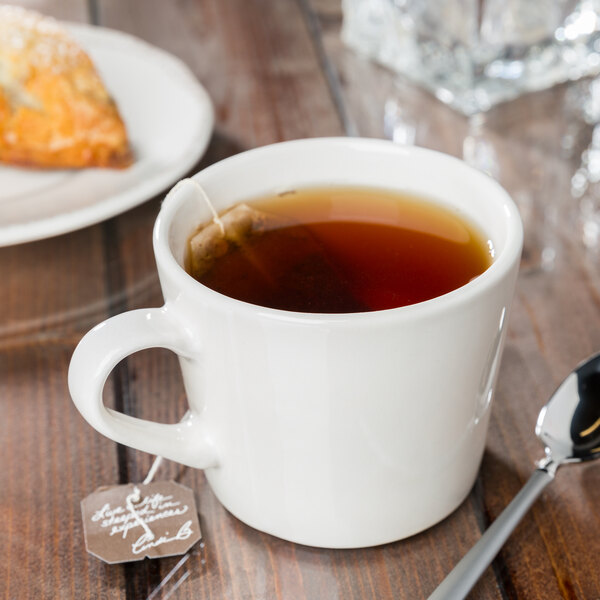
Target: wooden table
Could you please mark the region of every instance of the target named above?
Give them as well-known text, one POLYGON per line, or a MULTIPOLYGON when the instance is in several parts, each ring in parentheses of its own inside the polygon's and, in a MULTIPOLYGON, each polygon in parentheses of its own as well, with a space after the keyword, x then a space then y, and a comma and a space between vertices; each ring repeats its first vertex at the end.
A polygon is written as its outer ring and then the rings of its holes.
MULTIPOLYGON (((580 188, 570 189, 574 173, 592 180, 599 159, 594 155, 594 106, 588 81, 529 96, 493 110, 481 119, 464 119, 426 94, 355 55, 340 42, 341 10, 338 0, 30 0, 23 4, 66 20, 88 22, 129 32, 182 58, 208 90, 216 109, 216 128, 206 156, 193 171, 235 152, 284 139, 336 135, 390 136, 461 156, 494 175, 513 195, 522 212, 526 231, 525 248, 483 463, 471 495, 455 513, 430 530, 400 542, 373 549, 330 551, 298 546, 255 531, 228 514, 210 492, 202 472, 169 463, 161 468, 160 478, 172 478, 196 490, 204 540, 184 557, 108 566, 85 552, 79 506, 80 500, 99 486, 144 479, 153 458, 114 444, 93 431, 72 406, 65 376, 73 348, 85 331, 111 314, 162 303, 151 247, 151 230, 162 194, 139 207, 91 228, 33 243, 0 249, 0 457, 0 599, 120 598, 309 599, 425 598, 519 490, 544 452, 533 433, 537 413, 557 385, 576 363, 600 348, 600 249, 594 242, 594 221, 588 218, 584 243, 580 188)), ((473 591, 472 599, 600 599, 600 467, 591 464, 562 469, 473 591)), ((107 384, 106 403, 125 413, 172 423, 182 416, 186 405, 175 357, 164 350, 144 351, 121 364, 107 384)), ((582 195, 588 213, 599 184, 591 183, 582 195)))

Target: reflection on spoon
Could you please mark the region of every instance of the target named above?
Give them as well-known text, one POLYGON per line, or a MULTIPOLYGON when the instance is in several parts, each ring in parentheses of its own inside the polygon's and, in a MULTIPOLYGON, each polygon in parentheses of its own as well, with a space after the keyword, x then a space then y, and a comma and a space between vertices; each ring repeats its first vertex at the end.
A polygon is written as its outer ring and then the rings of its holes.
POLYGON ((563 382, 540 412, 535 430, 536 434, 545 446, 545 458, 540 461, 537 468, 523 488, 488 529, 477 543, 462 559, 429 598, 429 600, 459 600, 465 597, 493 559, 514 529, 548 483, 552 481, 559 466, 566 463, 575 463, 600 458, 600 353, 578 366, 563 382))

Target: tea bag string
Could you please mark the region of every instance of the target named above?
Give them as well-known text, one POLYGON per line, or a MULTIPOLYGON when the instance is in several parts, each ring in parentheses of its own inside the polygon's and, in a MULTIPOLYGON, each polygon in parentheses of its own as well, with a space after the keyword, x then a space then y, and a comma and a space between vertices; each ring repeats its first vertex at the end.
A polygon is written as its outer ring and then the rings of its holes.
POLYGON ((174 188, 171 193, 175 193, 176 190, 181 186, 187 184, 191 184, 197 190, 207 206, 211 212, 213 217, 212 220, 219 228, 221 232, 221 235, 225 235, 225 229, 224 225, 206 192, 200 184, 195 180, 191 178, 186 178, 179 181, 174 188))
POLYGON ((145 533, 146 538, 150 541, 154 540, 155 536, 149 527, 143 519, 138 513, 135 509, 134 503, 139 503, 141 499, 141 495, 140 490, 136 485, 133 490, 126 498, 126 506, 130 513, 133 517, 137 524, 141 526, 145 533))
POLYGON ((163 456, 156 456, 145 478, 142 483, 143 485, 147 485, 152 482, 155 476, 158 469, 163 461, 163 456))
MULTIPOLYGON (((134 504, 141 502, 141 493, 139 487, 136 485, 131 493, 126 498, 126 506, 138 525, 140 525, 144 531, 148 540, 151 541, 155 538, 154 534, 146 523, 136 510, 134 504)), ((147 485, 152 482, 156 474, 164 459, 162 456, 156 456, 145 478, 142 483, 142 485, 147 485)), ((180 422, 182 422, 190 416, 190 411, 188 410, 180 422)))

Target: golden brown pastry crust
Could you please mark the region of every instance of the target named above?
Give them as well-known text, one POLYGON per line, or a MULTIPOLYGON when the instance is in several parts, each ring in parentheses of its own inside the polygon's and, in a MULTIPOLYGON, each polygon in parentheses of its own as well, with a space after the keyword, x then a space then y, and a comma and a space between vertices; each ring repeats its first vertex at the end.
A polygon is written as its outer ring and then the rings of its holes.
POLYGON ((132 158, 125 127, 115 104, 106 90, 89 57, 55 20, 19 7, 0 5, 0 161, 14 165, 56 168, 108 167, 123 168, 131 164, 132 158))

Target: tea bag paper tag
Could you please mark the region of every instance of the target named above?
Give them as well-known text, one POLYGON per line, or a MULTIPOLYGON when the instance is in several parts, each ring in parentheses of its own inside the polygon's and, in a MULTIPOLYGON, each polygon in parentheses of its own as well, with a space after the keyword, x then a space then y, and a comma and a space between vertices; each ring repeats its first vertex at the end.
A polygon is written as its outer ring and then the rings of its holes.
POLYGON ((193 491, 172 481, 157 481, 147 484, 129 484, 99 488, 81 501, 86 549, 93 555, 110 564, 141 560, 145 557, 156 558, 183 554, 202 538, 193 491))

